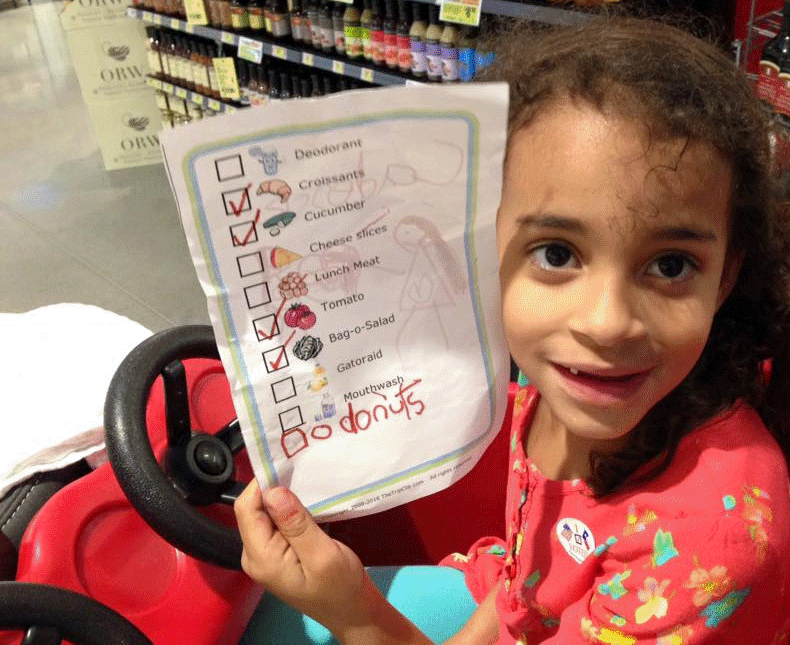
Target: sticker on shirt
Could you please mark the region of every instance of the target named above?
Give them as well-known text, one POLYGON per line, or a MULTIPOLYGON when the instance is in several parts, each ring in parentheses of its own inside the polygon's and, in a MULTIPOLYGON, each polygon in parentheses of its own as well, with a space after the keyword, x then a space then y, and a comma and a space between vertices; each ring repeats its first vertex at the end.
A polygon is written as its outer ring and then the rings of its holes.
POLYGON ((560 543, 568 554, 578 563, 582 563, 595 549, 595 541, 591 531, 584 523, 576 519, 570 518, 564 518, 559 521, 556 527, 556 533, 560 543))

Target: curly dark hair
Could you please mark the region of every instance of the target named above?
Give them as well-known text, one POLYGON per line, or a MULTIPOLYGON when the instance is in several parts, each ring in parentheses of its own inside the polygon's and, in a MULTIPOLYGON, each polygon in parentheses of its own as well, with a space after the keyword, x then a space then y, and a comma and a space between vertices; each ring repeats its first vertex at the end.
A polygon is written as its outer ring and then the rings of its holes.
POLYGON ((787 205, 781 201, 770 173, 769 118, 757 101, 747 78, 718 47, 669 24, 633 18, 601 17, 575 27, 537 27, 518 22, 491 42, 497 60, 475 80, 507 82, 510 86, 509 133, 529 126, 536 116, 561 102, 589 105, 604 113, 646 124, 651 138, 707 142, 731 162, 734 177, 730 229, 730 251, 742 252, 744 260, 734 289, 714 317, 711 332, 700 359, 683 381, 648 413, 629 434, 628 444, 616 454, 591 454, 589 484, 598 498, 651 480, 667 469, 684 434, 743 399, 756 409, 790 461, 790 222, 787 205), (772 378, 764 378, 765 367, 771 367, 772 378))

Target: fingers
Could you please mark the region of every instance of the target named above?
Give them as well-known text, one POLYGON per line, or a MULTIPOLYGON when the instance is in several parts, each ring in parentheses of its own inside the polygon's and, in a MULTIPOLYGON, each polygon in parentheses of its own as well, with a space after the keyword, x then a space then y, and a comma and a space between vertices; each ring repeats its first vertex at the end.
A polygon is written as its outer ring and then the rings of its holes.
POLYGON ((306 566, 319 561, 326 553, 327 548, 333 546, 333 542, 315 522, 310 514, 293 493, 282 487, 275 487, 264 492, 262 497, 264 505, 276 527, 291 546, 299 559, 306 566))
POLYGON ((274 527, 264 507, 260 489, 257 481, 254 477, 234 503, 234 510, 241 535, 245 544, 258 542, 262 539, 270 539, 274 531, 274 527))

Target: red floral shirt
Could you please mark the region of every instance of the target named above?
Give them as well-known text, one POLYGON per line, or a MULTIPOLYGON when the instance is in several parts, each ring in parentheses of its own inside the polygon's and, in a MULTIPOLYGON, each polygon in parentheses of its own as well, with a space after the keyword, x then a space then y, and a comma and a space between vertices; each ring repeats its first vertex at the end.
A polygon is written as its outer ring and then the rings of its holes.
POLYGON ((583 481, 553 481, 543 476, 524 453, 525 440, 540 394, 530 385, 518 392, 514 409, 507 505, 508 540, 491 537, 478 540, 466 555, 454 554, 441 563, 464 571, 469 589, 479 603, 499 580, 505 580, 496 602, 501 626, 498 643, 564 645, 599 643, 618 645, 790 645, 790 482, 783 454, 755 411, 742 402, 685 436, 669 469, 636 492, 616 493, 597 502, 583 481))

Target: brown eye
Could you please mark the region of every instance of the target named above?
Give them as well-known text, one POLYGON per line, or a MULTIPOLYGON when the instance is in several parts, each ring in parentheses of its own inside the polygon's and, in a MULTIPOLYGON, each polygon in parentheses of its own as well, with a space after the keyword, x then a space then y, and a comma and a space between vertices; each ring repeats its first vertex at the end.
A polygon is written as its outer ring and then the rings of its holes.
POLYGON ((541 268, 546 270, 559 269, 567 267, 569 260, 573 259, 573 252, 569 247, 563 244, 555 243, 549 243, 533 248, 529 254, 534 257, 535 263, 541 268))
POLYGON ((657 277, 675 281, 680 281, 689 278, 693 272, 697 271, 698 267, 697 263, 684 254, 674 253, 663 255, 650 264, 658 269, 657 277))

